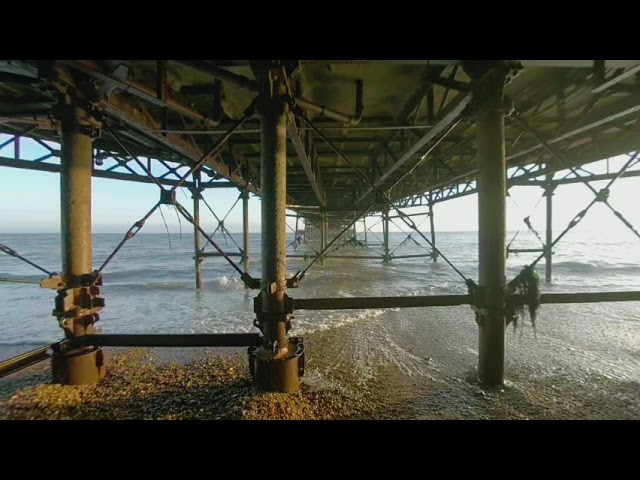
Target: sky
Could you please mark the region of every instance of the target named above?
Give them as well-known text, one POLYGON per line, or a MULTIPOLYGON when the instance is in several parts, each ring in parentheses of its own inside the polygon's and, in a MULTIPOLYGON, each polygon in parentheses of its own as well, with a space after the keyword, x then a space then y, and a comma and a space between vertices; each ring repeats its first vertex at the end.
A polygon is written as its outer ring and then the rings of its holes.
MULTIPOLYGON (((59 174, 0 167, 0 233, 57 233, 60 229, 59 190, 59 174)), ((94 233, 124 233, 156 203, 159 197, 158 187, 154 185, 98 178, 92 178, 93 199, 92 203, 93 227, 94 233)), ((540 232, 545 230, 545 199, 540 200, 544 191, 539 187, 512 187, 507 202, 507 231, 516 231, 524 227, 523 218, 529 215, 534 228, 540 232)), ((477 194, 436 204, 434 208, 436 231, 475 231, 478 227, 477 194)), ((553 231, 559 233, 594 197, 585 184, 562 185, 556 190, 553 200, 553 231)), ((611 188, 610 203, 624 215, 636 228, 640 230, 640 177, 620 178, 611 188)), ((597 203, 575 229, 632 235, 605 205, 597 203)), ((204 192, 204 197, 221 219, 227 213, 240 194, 236 189, 212 189, 204 192)), ((181 228, 174 210, 164 206, 163 211, 169 232, 191 232, 191 227, 183 219, 181 228)), ((253 195, 249 203, 250 232, 259 232, 261 201, 253 195)), ((228 217, 224 224, 230 232, 242 231, 242 209, 240 200, 228 217)), ((161 216, 157 211, 147 222, 142 232, 165 233, 166 229, 161 216)), ((205 206, 201 204, 201 223, 206 231, 213 231, 217 223, 205 206)), ((41 155, 41 150, 23 140, 21 158, 35 158, 41 155)), ((177 198, 188 210, 193 210, 190 192, 181 188, 177 198)), ((585 167, 593 173, 606 173, 606 162, 602 161, 585 167)), ((628 158, 624 156, 609 161, 610 172, 617 171, 628 158)), ((13 145, 0 150, 0 156, 13 157, 13 145)), ((403 209, 408 213, 427 211, 425 207, 403 209)), ((603 188, 607 182, 593 182, 595 189, 603 188)), ((429 230, 429 222, 425 220, 420 230, 429 230)), ((9 137, 0 133, 0 145, 9 137)), ((288 223, 293 227, 296 219, 289 218, 288 223)), ((557 173, 555 178, 563 177, 566 171, 557 173)), ((382 231, 381 223, 372 230, 382 231)), ((391 231, 399 231, 398 227, 391 225, 391 231)), ((415 223, 419 223, 424 219, 418 216, 415 223)), ((400 225, 407 230, 400 220, 400 225)))

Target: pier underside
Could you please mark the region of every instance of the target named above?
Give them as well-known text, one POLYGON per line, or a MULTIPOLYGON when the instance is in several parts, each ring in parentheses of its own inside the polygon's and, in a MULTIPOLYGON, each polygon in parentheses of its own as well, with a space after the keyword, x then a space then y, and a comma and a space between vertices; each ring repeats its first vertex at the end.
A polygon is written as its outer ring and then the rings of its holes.
MULTIPOLYGON (((40 284, 57 292, 55 313, 66 339, 0 364, 0 375, 51 357, 55 380, 64 383, 94 383, 105 376, 104 346, 248 346, 252 379, 264 390, 295 392, 304 373, 305 348, 301 337, 288 337, 293 311, 471 305, 480 334, 478 378, 485 385, 500 385, 504 382, 505 328, 527 309, 533 320, 540 304, 640 300, 640 292, 611 292, 540 294, 534 269, 539 260, 545 260, 545 281, 552 281, 552 249, 570 228, 576 225, 596 201, 603 203, 640 238, 634 227, 607 200, 610 185, 623 176, 636 176, 640 146, 640 60, 528 61, 431 60, 371 61, 64 60, 56 61, 0 61, 0 133, 9 135, 0 148, 13 144, 14 156, 0 156, 0 166, 60 173, 64 271, 59 275, 36 266, 49 275, 40 284), (254 325, 261 334, 152 336, 94 334, 93 327, 104 304, 99 288, 112 258, 161 205, 172 205, 194 227, 196 288, 202 288, 201 263, 207 256, 218 256, 232 266, 248 288, 257 290, 254 325), (366 244, 366 218, 378 216, 383 227, 381 262, 392 262, 396 258, 389 248, 389 224, 398 222, 430 246, 430 252, 416 255, 447 263, 460 276, 469 293, 461 295, 293 300, 288 292, 302 285, 308 269, 330 257, 340 243, 366 244), (159 202, 127 232, 111 256, 97 268, 91 260, 91 176, 156 184, 160 191, 159 202), (514 279, 506 278, 506 255, 519 250, 506 244, 506 194, 513 185, 543 188, 546 195, 546 235, 537 258, 514 279), (437 246, 433 204, 478 193, 479 279, 466 278, 437 246), (220 188, 238 188, 242 202, 244 238, 235 255, 221 249, 199 223, 203 191, 220 188), (593 192, 593 201, 557 236, 551 230, 553 190, 563 184, 580 182, 593 192), (251 194, 262 198, 262 278, 253 278, 249 269, 248 202, 251 194), (296 215, 295 239, 302 243, 312 238, 319 243, 306 268, 287 279, 287 209, 296 215), (596 176, 583 167, 622 154, 628 157, 622 170, 596 176), (427 206, 431 232, 428 237, 416 226, 410 207, 427 206), (34 140, 47 152, 39 158, 24 159, 20 150, 22 137, 34 140), (194 208, 186 209, 174 194, 180 186, 191 190, 194 208), (598 191, 588 182, 607 179, 607 187, 598 191), (205 253, 201 236, 216 250, 205 253), (553 174, 568 169, 571 173, 562 179, 553 174)), ((3 252, 28 262, 9 246, 0 244, 3 252)), ((214 213, 223 233, 225 220, 214 213)))

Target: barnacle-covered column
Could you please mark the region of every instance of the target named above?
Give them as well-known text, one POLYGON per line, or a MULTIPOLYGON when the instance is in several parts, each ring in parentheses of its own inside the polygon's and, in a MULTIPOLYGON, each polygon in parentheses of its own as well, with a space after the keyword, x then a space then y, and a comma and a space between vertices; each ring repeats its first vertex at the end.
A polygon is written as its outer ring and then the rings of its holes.
POLYGON ((287 198, 286 183, 286 154, 288 106, 288 93, 285 69, 275 63, 261 61, 253 63, 260 90, 257 107, 261 120, 261 180, 262 272, 260 293, 255 301, 256 324, 263 334, 263 344, 258 348, 250 348, 250 364, 255 382, 261 389, 285 392, 292 392, 298 389, 303 368, 303 347, 301 338, 288 338, 287 333, 290 327, 290 314, 293 310, 293 300, 287 296, 286 261, 286 202, 287 198))
MULTIPOLYGON (((61 124, 61 152, 60 189, 62 260, 63 274, 60 281, 54 313, 63 329, 67 339, 73 339, 94 333, 94 324, 99 318, 97 313, 104 305, 103 299, 99 297, 99 278, 93 274, 92 259, 91 185, 93 156, 92 137, 97 133, 97 123, 87 111, 83 109, 73 91, 67 91, 56 112, 61 124)), ((97 382, 105 376, 104 356, 101 348, 79 346, 55 355, 52 360, 53 380, 65 384, 88 384, 97 382)))
POLYGON ((479 328, 479 356, 478 377, 480 382, 487 385, 499 385, 503 383, 504 377, 505 344, 506 258, 505 242, 506 232, 506 177, 504 115, 505 111, 504 88, 507 72, 501 65, 478 65, 479 61, 469 68, 465 64, 465 69, 475 77, 484 77, 474 91, 473 104, 475 108, 476 130, 479 247, 479 283, 477 291, 476 309, 479 328))

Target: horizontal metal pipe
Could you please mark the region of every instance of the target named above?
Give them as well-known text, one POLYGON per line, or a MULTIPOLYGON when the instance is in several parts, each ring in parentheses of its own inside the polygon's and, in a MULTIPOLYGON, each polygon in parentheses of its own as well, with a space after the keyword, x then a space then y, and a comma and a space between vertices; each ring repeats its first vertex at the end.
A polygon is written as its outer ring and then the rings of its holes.
POLYGON ((475 299, 472 295, 435 295, 433 296, 412 296, 390 297, 358 297, 336 298, 324 298, 294 299, 294 310, 333 310, 356 309, 402 308, 445 306, 470 305, 475 299))
POLYGON ((334 119, 343 123, 347 126, 356 125, 361 121, 361 115, 357 117, 344 114, 334 110, 301 98, 295 98, 297 105, 306 110, 334 119))
POLYGON ((53 356, 53 350, 51 345, 47 345, 25 353, 5 360, 0 363, 0 378, 39 362, 49 359, 53 356))
MULTIPOLYGON (((381 259, 383 255, 375 256, 369 256, 347 255, 323 255, 323 259, 381 259)), ((316 258, 318 255, 287 255, 287 258, 316 258)))
POLYGON ((256 333, 233 333, 231 334, 109 334, 89 335, 78 338, 82 340, 83 345, 106 347, 110 346, 135 347, 219 347, 227 346, 231 347, 250 346, 259 345, 261 337, 256 333))
POLYGON ((35 284, 39 285, 41 281, 29 280, 14 278, 6 278, 2 277, 4 278, 0 278, 0 282, 14 283, 27 284, 35 284))
POLYGON ((425 258, 423 257, 431 258, 433 254, 429 253, 425 253, 426 254, 401 255, 397 256, 396 255, 392 255, 392 259, 397 259, 416 258, 425 258))
MULTIPOLYGON (((222 257, 223 255, 218 252, 201 252, 197 255, 200 257, 222 257)), ((237 252, 228 252, 230 253, 225 253, 225 256, 230 257, 241 257, 242 255, 241 253, 237 252)))
MULTIPOLYGON (((468 295, 413 296, 391 297, 363 297, 329 298, 294 299, 294 310, 333 310, 356 309, 402 308, 467 305, 475 304, 475 296, 467 294, 468 295)), ((628 291, 626 292, 594 292, 572 293, 541 294, 541 304, 580 303, 589 303, 623 301, 640 301, 640 291, 628 291)), ((521 303, 522 296, 509 296, 508 304, 512 305, 521 303)))
POLYGON ((540 302, 543 304, 586 303, 615 302, 640 301, 640 291, 622 291, 618 292, 590 292, 568 293, 557 293, 541 294, 540 302))

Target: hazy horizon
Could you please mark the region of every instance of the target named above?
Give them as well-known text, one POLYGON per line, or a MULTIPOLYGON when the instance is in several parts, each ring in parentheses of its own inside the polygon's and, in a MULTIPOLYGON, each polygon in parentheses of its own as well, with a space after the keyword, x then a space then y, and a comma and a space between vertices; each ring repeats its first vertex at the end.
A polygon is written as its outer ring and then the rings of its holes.
MULTIPOLYGON (((0 169, 0 233, 60 233, 59 187, 59 174, 5 167, 0 169)), ((156 204, 160 196, 157 185, 114 180, 94 177, 92 181, 92 225, 95 233, 124 233, 156 204)), ((546 229, 546 203, 542 188, 529 186, 511 187, 507 201, 507 231, 512 232, 526 229, 523 219, 529 215, 533 226, 539 233, 546 229)), ((476 232, 478 228, 477 194, 437 203, 434 207, 435 232, 476 232)), ((593 200, 593 193, 583 184, 559 185, 554 194, 552 229, 555 235, 564 230, 571 220, 593 200)), ((640 229, 640 210, 634 206, 640 198, 637 178, 620 178, 611 189, 609 201, 636 229, 640 229)), ((596 203, 575 229, 579 231, 603 232, 611 234, 633 235, 605 205, 596 203)), ((160 209, 165 218, 158 212, 148 219, 140 233, 166 233, 167 227, 171 233, 188 232, 193 229, 184 218, 178 218, 176 210, 164 206, 160 209)), ((239 197, 238 189, 212 189, 202 193, 219 218, 223 218, 239 197)), ((622 156, 587 165, 586 169, 594 174, 607 173, 607 162, 610 172, 617 172, 628 157, 622 156)), ((249 232, 259 233, 261 202, 258 197, 252 195, 249 204, 249 232)), ((238 202, 225 221, 225 227, 234 234, 242 231, 242 202, 238 202)), ((38 158, 43 147, 24 137, 22 144, 22 158, 38 158)), ((205 204, 201 203, 201 225, 210 234, 218 223, 205 204)), ((190 192, 180 189, 176 199, 191 211, 193 207, 190 192)), ((423 232, 429 230, 429 221, 426 215, 412 218, 423 232)), ((398 218, 390 226, 390 232, 409 231, 408 227, 398 218)), ((402 208, 407 213, 425 213, 427 206, 402 208)), ((0 156, 13 154, 12 145, 0 149, 0 156)), ((606 186, 608 181, 590 182, 598 190, 606 186)), ((288 217, 287 222, 291 229, 295 229, 295 218, 288 217)), ((568 171, 555 173, 555 178, 563 178, 568 171)), ((382 225, 378 224, 372 231, 382 232, 382 225)), ((0 143, 9 136, 0 133, 0 143)), ((378 220, 373 218, 366 223, 371 225, 378 220)))

